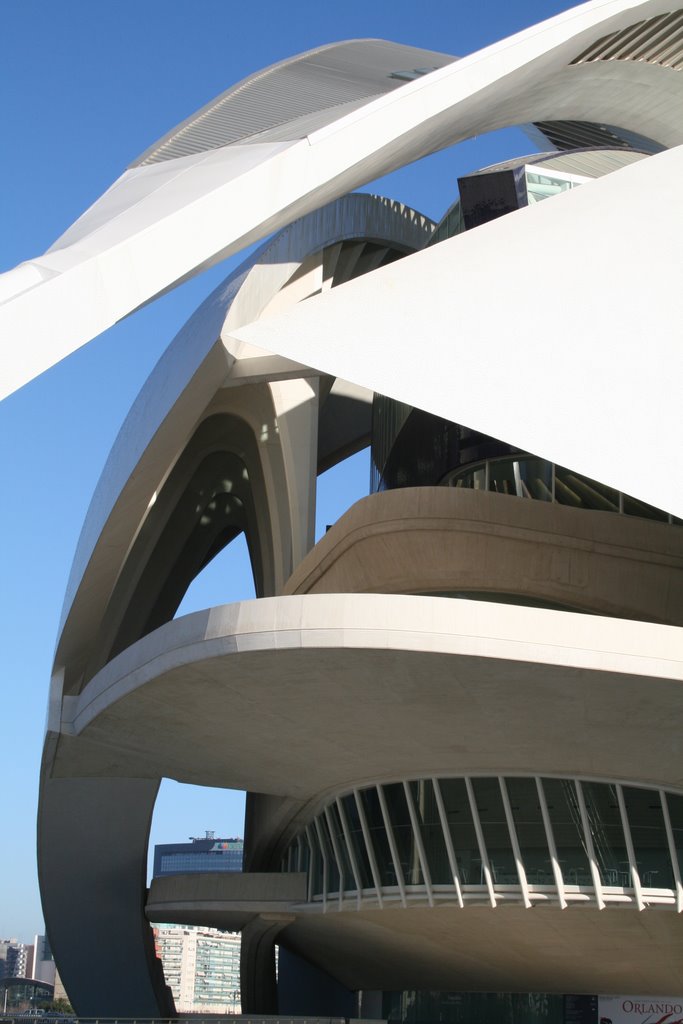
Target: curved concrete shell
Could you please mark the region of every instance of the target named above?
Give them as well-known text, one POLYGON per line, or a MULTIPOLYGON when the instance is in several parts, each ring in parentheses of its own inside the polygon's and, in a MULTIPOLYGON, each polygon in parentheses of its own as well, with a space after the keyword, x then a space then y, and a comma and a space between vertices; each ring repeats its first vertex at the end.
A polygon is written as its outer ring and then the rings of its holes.
POLYGON ((462 60, 374 40, 337 44, 287 61, 234 87, 154 146, 42 257, 5 276, 0 321, 22 358, 7 381, 15 387, 154 295, 272 231, 280 231, 211 295, 168 348, 129 414, 95 493, 74 560, 55 657, 41 785, 39 859, 46 922, 61 973, 80 1015, 167 1016, 174 1008, 154 957, 146 916, 231 923, 243 929, 243 1001, 248 1012, 275 1012, 273 941, 351 988, 538 986, 549 992, 620 986, 637 977, 640 991, 676 994, 680 985, 683 813, 681 749, 683 494, 679 459, 681 352, 673 327, 680 319, 682 137, 679 15, 657 0, 608 0, 584 5, 462 60), (150 818, 160 777, 247 789, 246 874, 228 882, 155 884, 148 900, 143 873, 150 818), (460 191, 478 217, 434 224, 397 202, 345 192, 374 177, 474 134, 529 121, 563 145, 579 125, 610 143, 606 150, 552 154, 485 170, 460 191), (367 443, 397 470, 314 546, 316 475, 367 443), (247 537, 258 600, 173 619, 185 591, 203 567, 242 530, 247 537), (65 902, 66 882, 106 901, 111 926, 96 946, 91 940, 98 904, 65 902), (593 955, 601 943, 621 949, 623 964, 593 955), (423 433, 406 430, 410 412, 421 411, 423 433), (572 488, 559 479, 553 464, 571 467, 572 488), (531 200, 528 175, 545 176, 531 200), (49 317, 51 351, 39 339, 49 317), (100 964, 113 971, 103 990, 100 964))

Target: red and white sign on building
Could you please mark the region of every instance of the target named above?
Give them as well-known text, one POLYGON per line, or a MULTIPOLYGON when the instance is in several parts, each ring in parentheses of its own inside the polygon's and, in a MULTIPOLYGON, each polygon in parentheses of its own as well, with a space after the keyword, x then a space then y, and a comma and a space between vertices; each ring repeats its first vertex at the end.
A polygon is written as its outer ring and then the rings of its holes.
POLYGON ((683 1024, 683 996, 678 997, 634 996, 599 996, 598 1006, 600 1024, 683 1024))

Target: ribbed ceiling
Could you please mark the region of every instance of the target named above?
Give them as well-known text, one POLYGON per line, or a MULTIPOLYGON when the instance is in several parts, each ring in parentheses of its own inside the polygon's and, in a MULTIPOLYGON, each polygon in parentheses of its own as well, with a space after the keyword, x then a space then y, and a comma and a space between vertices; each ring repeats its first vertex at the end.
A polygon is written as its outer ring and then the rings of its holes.
POLYGON ((610 61, 621 60, 642 62, 671 68, 677 71, 683 70, 683 10, 676 10, 637 23, 603 37, 584 51, 570 63, 574 65, 598 61, 610 61))

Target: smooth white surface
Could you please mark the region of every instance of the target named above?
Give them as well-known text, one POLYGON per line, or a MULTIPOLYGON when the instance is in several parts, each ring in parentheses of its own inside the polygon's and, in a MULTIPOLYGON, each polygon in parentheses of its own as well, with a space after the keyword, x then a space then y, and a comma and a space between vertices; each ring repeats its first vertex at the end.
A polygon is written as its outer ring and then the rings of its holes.
POLYGON ((682 146, 445 241, 309 301, 278 317, 234 330, 234 337, 284 353, 291 358, 506 441, 683 517, 683 477, 677 470, 683 426, 683 354, 678 327, 683 311, 679 273, 683 263, 682 146))
POLYGON ((5 342, 0 397, 11 392, 144 303, 187 276, 369 180, 452 143, 507 125, 557 117, 618 124, 672 146, 683 142, 680 114, 683 80, 672 70, 623 61, 567 66, 584 48, 602 35, 667 9, 664 0, 595 0, 398 88, 297 141, 236 145, 129 172, 59 241, 72 243, 31 262, 57 276, 7 300, 0 310, 0 334, 5 342))

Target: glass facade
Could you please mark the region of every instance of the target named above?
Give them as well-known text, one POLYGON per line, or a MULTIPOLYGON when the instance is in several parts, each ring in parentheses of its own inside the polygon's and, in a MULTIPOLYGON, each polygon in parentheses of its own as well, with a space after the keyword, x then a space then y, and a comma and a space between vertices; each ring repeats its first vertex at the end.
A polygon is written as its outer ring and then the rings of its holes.
POLYGON ((344 795, 327 806, 290 845, 282 859, 282 871, 303 870, 302 841, 309 853, 309 898, 315 901, 347 898, 385 900, 451 900, 480 902, 494 899, 496 891, 505 899, 533 900, 638 902, 674 906, 681 897, 678 871, 683 853, 683 796, 643 787, 580 779, 486 776, 467 778, 426 778, 366 787, 344 795))
POLYGON ((153 873, 154 877, 173 874, 201 872, 241 871, 243 858, 243 839, 219 839, 211 838, 194 839, 191 843, 155 845, 153 873))
POLYGON ((382 1007, 383 1017, 391 1024, 432 1024, 436 1022, 443 1024, 566 1024, 570 1021, 597 1024, 598 1016, 597 998, 591 996, 575 997, 538 993, 523 994, 467 993, 424 991, 384 992, 382 1007))

